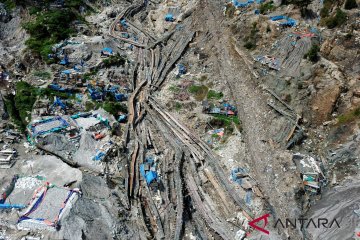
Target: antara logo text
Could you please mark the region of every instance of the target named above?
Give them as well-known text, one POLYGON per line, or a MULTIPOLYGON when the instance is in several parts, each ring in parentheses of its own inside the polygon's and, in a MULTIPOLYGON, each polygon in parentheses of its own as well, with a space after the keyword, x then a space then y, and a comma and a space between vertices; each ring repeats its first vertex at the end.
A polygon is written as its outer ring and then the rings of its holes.
MULTIPOLYGON (((309 227, 320 228, 331 228, 335 227, 340 228, 340 223, 338 222, 336 218, 332 219, 322 218, 303 218, 291 219, 287 218, 285 219, 280 219, 280 218, 275 221, 274 228, 296 228, 300 227, 300 229, 309 228, 309 227)), ((270 214, 266 214, 249 222, 249 225, 256 230, 260 231, 266 234, 270 234, 271 233, 267 230, 265 228, 268 223, 268 219, 270 216, 270 214), (259 223, 263 222, 263 224, 262 225, 259 223)))

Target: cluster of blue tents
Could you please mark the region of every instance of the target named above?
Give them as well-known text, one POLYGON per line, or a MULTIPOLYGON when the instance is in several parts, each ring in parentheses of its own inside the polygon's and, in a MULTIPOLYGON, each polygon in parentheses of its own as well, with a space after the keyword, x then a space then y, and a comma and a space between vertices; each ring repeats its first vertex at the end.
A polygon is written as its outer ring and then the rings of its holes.
POLYGON ((114 97, 116 101, 126 101, 128 97, 127 96, 126 94, 122 93, 119 92, 119 87, 117 86, 112 86, 108 88, 101 90, 103 89, 97 88, 95 87, 90 84, 87 85, 87 90, 89 91, 90 95, 93 100, 102 100, 105 98, 106 94, 110 94, 114 97))
POLYGON ((94 87, 90 84, 88 84, 87 87, 87 89, 90 95, 93 100, 104 100, 102 99, 106 96, 105 95, 101 90, 94 87))
POLYGON ((116 101, 123 101, 127 100, 127 95, 124 94, 119 92, 119 86, 112 86, 106 90, 104 90, 108 93, 112 94, 114 97, 116 101))

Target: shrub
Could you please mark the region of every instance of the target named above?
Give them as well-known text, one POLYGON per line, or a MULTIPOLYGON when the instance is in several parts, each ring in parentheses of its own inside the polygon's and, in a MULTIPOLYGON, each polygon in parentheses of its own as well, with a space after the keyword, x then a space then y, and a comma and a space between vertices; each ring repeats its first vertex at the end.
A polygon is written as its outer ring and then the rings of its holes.
POLYGON ((22 122, 18 111, 15 106, 14 99, 14 95, 10 95, 4 100, 5 108, 6 111, 9 115, 13 123, 18 126, 21 131, 25 131, 26 127, 26 125, 22 122))
POLYGON ((345 9, 349 10, 355 8, 359 7, 358 6, 356 0, 346 0, 345 5, 345 9))
POLYGON ((226 7, 225 13, 226 17, 231 18, 234 16, 236 9, 232 4, 228 4, 226 7))
POLYGON ((273 10, 276 7, 273 4, 272 0, 271 2, 269 2, 261 4, 259 10, 261 14, 264 14, 273 10))
POLYGON ((37 14, 35 19, 22 25, 24 26, 22 27, 30 34, 30 38, 26 41, 26 45, 34 52, 40 55, 44 59, 42 60, 47 60, 47 55, 52 53, 51 49, 53 45, 60 41, 65 39, 75 32, 70 23, 76 19, 77 19, 77 15, 71 10, 67 9, 63 9, 59 10, 58 9, 52 10, 43 11, 37 14))
POLYGON ((217 92, 213 90, 209 90, 207 96, 208 99, 214 99, 218 100, 222 98, 223 97, 223 93, 221 92, 217 92))
POLYGON ((27 117, 30 122, 31 117, 30 113, 35 102, 37 97, 37 92, 36 88, 25 82, 20 82, 16 83, 16 94, 14 98, 15 106, 19 112, 19 115, 21 120, 24 124, 28 124, 28 122, 26 119, 27 117))
POLYGON ((127 113, 128 111, 126 106, 120 103, 116 102, 111 102, 107 101, 102 104, 102 107, 103 109, 116 117, 118 115, 118 111, 119 112, 127 113))
POLYGON ((335 15, 331 17, 328 17, 324 19, 325 23, 326 26, 331 29, 339 26, 346 22, 346 17, 347 19, 346 13, 342 11, 342 10, 338 8, 335 15))
POLYGON ((319 56, 318 53, 320 49, 318 45, 312 45, 312 46, 308 52, 308 53, 305 54, 305 57, 309 59, 312 62, 317 62, 319 60, 319 56))
POLYGON ((348 113, 341 115, 337 118, 339 124, 343 124, 351 122, 355 120, 360 117, 360 108, 358 108, 348 113))
POLYGON ((74 99, 75 97, 75 96, 69 93, 62 92, 56 91, 52 89, 48 88, 44 88, 40 90, 39 89, 38 93, 40 97, 47 97, 51 100, 53 100, 55 96, 60 98, 63 99, 74 99))
POLYGON ((320 12, 320 16, 323 18, 328 17, 331 9, 336 2, 336 0, 324 0, 323 3, 323 7, 320 12))
POLYGON ((5 101, 6 110, 10 116, 12 121, 21 129, 19 130, 25 131, 26 126, 31 119, 31 114, 32 108, 36 100, 38 93, 37 89, 29 84, 25 82, 17 82, 15 86, 16 91, 16 95, 9 95, 5 101))
POLYGON ((126 61, 125 57, 121 56, 118 52, 117 54, 109 57, 103 60, 103 63, 105 67, 118 66, 124 65, 126 61))
POLYGON ((178 86, 172 85, 168 88, 169 90, 170 91, 174 93, 179 93, 180 92, 180 88, 178 86))
POLYGON ((202 101, 207 95, 208 91, 208 87, 204 85, 193 85, 188 88, 188 91, 193 94, 195 99, 198 101, 202 101))
POLYGON ((244 46, 245 48, 251 50, 251 49, 255 49, 256 48, 256 44, 252 42, 248 41, 244 44, 244 46))
POLYGON ((182 107, 182 104, 178 102, 176 102, 175 105, 175 109, 178 113, 181 109, 182 107))
POLYGON ((347 33, 345 36, 345 40, 350 40, 353 36, 353 34, 351 33, 347 33))
POLYGON ((33 71, 33 76, 43 79, 50 79, 51 77, 51 73, 46 71, 35 71, 34 73, 33 71))
POLYGON ((254 22, 252 23, 252 27, 249 35, 244 38, 245 42, 244 47, 250 50, 256 48, 257 34, 259 31, 258 27, 257 29, 257 24, 258 23, 254 22))

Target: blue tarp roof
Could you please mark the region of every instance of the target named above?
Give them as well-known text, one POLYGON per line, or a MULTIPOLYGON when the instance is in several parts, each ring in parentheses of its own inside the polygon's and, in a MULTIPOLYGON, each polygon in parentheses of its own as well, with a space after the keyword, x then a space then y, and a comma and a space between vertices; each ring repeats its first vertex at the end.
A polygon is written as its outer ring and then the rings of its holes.
POLYGON ((113 50, 110 48, 103 48, 102 52, 103 51, 108 52, 111 54, 113 53, 113 50))
POLYGON ((173 14, 169 13, 167 15, 166 13, 165 20, 166 21, 174 21, 174 19, 173 14))
POLYGON ((155 180, 156 182, 157 176, 157 172, 153 171, 149 171, 146 175, 145 178, 148 185, 155 180))
POLYGON ((70 74, 72 72, 69 70, 63 70, 62 73, 65 74, 70 74))

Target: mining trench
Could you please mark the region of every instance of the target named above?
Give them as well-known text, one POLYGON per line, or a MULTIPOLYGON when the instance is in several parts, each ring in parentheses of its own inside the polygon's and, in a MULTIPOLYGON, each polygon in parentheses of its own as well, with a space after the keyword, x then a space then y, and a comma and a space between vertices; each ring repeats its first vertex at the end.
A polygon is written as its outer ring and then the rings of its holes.
MULTIPOLYGON (((222 3, 215 1, 198 1, 197 6, 199 18, 191 16, 184 21, 182 30, 177 31, 166 36, 161 41, 149 38, 149 34, 137 26, 136 31, 141 34, 139 43, 134 43, 118 36, 119 33, 114 31, 116 22, 124 18, 131 24, 131 16, 127 13, 133 9, 142 9, 135 5, 131 6, 117 17, 109 31, 112 37, 126 41, 138 48, 137 69, 133 78, 134 91, 130 98, 129 105, 129 120, 128 124, 129 134, 129 174, 127 190, 132 208, 138 207, 137 201, 146 199, 145 211, 141 211, 150 235, 160 239, 181 239, 185 229, 190 227, 183 221, 185 214, 191 214, 192 221, 197 229, 203 229, 199 237, 205 238, 216 235, 223 239, 233 239, 236 234, 237 229, 226 221, 233 211, 241 211, 250 220, 254 217, 253 213, 246 205, 235 188, 229 184, 227 177, 219 162, 219 157, 204 143, 180 122, 169 113, 166 108, 157 102, 154 96, 165 80, 166 76, 194 38, 194 33, 199 30, 212 34, 213 37, 211 41, 215 41, 218 69, 218 76, 226 81, 237 104, 244 127, 248 155, 247 160, 253 167, 250 172, 258 184, 260 191, 264 193, 263 202, 265 209, 271 209, 273 216, 283 216, 296 207, 296 202, 288 202, 291 197, 285 197, 284 192, 291 193, 291 188, 282 183, 283 179, 294 179, 292 171, 284 172, 278 168, 278 161, 288 162, 291 158, 284 152, 274 148, 267 142, 270 133, 266 127, 268 110, 263 90, 255 85, 250 73, 242 64, 244 60, 233 51, 234 47, 230 35, 217 19, 222 19, 222 3), (155 193, 150 191, 140 178, 137 170, 140 164, 144 162, 144 156, 150 145, 157 150, 161 149, 167 151, 163 163, 166 179, 164 183, 165 193, 161 193, 165 203, 156 207, 151 195, 155 193), (216 191, 212 192, 203 187, 204 179, 199 179, 198 174, 199 170, 203 172, 207 180, 216 191), (196 210, 196 215, 183 208, 190 203, 184 204, 184 191, 189 195, 187 199, 196 210), (165 210, 169 205, 173 207, 170 212, 165 210), (164 138, 161 144, 159 138, 164 138), (274 177, 280 173, 281 177, 274 177)), ((200 33, 196 38, 202 38, 200 33)))

